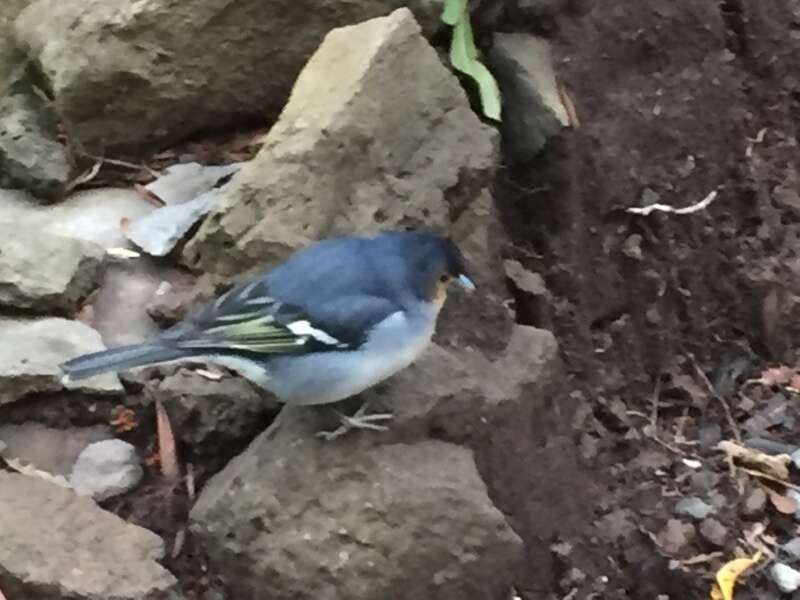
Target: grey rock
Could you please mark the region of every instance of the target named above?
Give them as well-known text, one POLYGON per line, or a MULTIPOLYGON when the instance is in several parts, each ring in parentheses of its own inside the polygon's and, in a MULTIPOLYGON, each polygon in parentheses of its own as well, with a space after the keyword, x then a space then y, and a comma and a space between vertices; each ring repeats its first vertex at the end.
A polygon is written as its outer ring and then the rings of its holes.
POLYGON ((790 555, 792 559, 796 561, 800 559, 800 537, 797 537, 782 545, 782 550, 790 555))
POLYGON ((177 9, 168 0, 155 0, 131 7, 129 0, 35 0, 15 21, 16 37, 36 61, 54 94, 71 136, 96 153, 104 149, 143 149, 151 142, 172 142, 199 128, 220 127, 246 116, 273 117, 278 114, 302 65, 331 28, 382 15, 408 3, 431 32, 440 26, 441 0, 365 0, 342 2, 336 0, 277 3, 260 0, 205 0, 177 9), (264 77, 264 65, 269 65, 270 77, 264 77), (102 60, 86 60, 87 56, 102 56, 102 60))
POLYGON ((760 514, 765 509, 767 501, 767 495, 765 491, 759 487, 753 489, 748 495, 745 501, 744 510, 745 514, 752 515, 760 514))
POLYGON ((162 207, 130 225, 127 231, 127 237, 140 248, 152 256, 164 256, 171 252, 191 228, 214 207, 218 191, 212 190, 186 203, 162 207))
MULTIPOLYGON (((63 374, 59 367, 61 363, 80 354, 104 349, 99 334, 88 326, 76 321, 58 318, 45 318, 30 320, 0 319, 0 340, 14 340, 14 344, 0 344, 0 405, 16 401, 33 392, 48 392, 62 390, 65 386, 62 382, 63 374)), ((90 393, 104 394, 119 393, 123 389, 116 375, 104 374, 76 382, 67 383, 65 388, 90 393)))
POLYGON ((69 482, 80 495, 88 495, 99 501, 127 492, 136 486, 144 475, 135 447, 128 443, 118 439, 110 439, 96 442, 89 445, 80 453, 70 475, 69 482))
POLYGON ((686 497, 678 501, 674 509, 674 513, 679 516, 689 516, 697 520, 702 520, 715 511, 713 507, 708 504, 698 497, 686 497))
POLYGON ((519 261, 513 260, 505 260, 503 264, 506 276, 522 291, 539 296, 551 296, 541 275, 525 268, 519 261))
POLYGON ((800 572, 786 564, 777 562, 771 566, 769 573, 773 580, 782 592, 787 593, 791 593, 800 588, 800 572))
POLYGON ((101 247, 93 243, 45 233, 24 224, 10 225, 0 224, 0 305, 40 312, 53 312, 70 313, 75 311, 79 300, 85 298, 98 283, 105 253, 101 247))
POLYGON ((72 170, 71 163, 67 148, 56 141, 55 119, 43 100, 30 91, 15 91, 4 97, 0 92, 0 187, 22 188, 31 191, 35 196, 49 201, 58 200, 64 195, 72 170))
POLYGON ((291 251, 321 237, 397 227, 424 225, 453 234, 456 242, 464 245, 468 260, 479 245, 485 252, 473 254, 481 265, 488 254, 481 236, 491 235, 486 225, 493 212, 488 194, 496 157, 496 132, 476 117, 456 77, 443 65, 409 11, 402 8, 391 15, 331 31, 300 74, 278 122, 270 130, 258 155, 237 173, 184 251, 185 261, 221 281, 253 273, 286 257, 291 251), (469 218, 480 211, 480 227, 452 224, 451 214, 469 218))
POLYGON ((86 428, 77 428, 57 429, 32 422, 18 424, 9 424, 0 426, 0 441, 6 444, 6 449, 2 452, 3 456, 19 459, 24 465, 31 465, 40 470, 56 475, 68 477, 79 454, 91 443, 110 438, 111 434, 107 427, 101 426, 86 428))
POLYGON ((501 126, 507 159, 515 163, 526 162, 536 157, 550 138, 558 135, 563 127, 569 125, 569 117, 562 103, 556 82, 549 42, 532 34, 494 34, 493 45, 488 57, 488 65, 498 80, 503 102, 503 119, 501 126))
POLYGON ((0 5, 0 97, 7 94, 10 83, 17 80, 24 69, 25 63, 25 54, 16 47, 13 32, 13 22, 24 7, 29 4, 31 0, 4 0, 0 5))
POLYGON ((0 588, 8 598, 98 600, 154 600, 172 596, 177 580, 156 561, 163 557, 164 542, 150 531, 127 523, 118 517, 99 508, 92 499, 79 497, 72 491, 32 477, 0 471, 0 530, 2 537, 0 548, 0 588))
POLYGON ((697 534, 695 527, 689 523, 684 523, 677 519, 670 519, 662 531, 658 534, 657 538, 659 546, 669 555, 677 555, 689 544, 693 541, 697 534))
POLYGON ((510 589, 514 569, 521 557, 522 543, 490 501, 468 449, 441 442, 377 445, 374 438, 349 439, 331 443, 281 427, 263 433, 247 450, 207 484, 191 513, 193 532, 237 599, 248 600, 267 598, 274 600, 302 599, 331 600, 340 598, 381 599, 471 600, 500 597, 510 589))
POLYGON ((699 531, 702 538, 711 544, 717 547, 724 547, 728 533, 727 528, 714 518, 709 518, 704 520, 703 520, 699 527, 699 531))
POLYGON ((176 371, 160 380, 150 380, 146 385, 148 397, 161 400, 167 411, 177 437, 197 454, 212 457, 224 454, 230 445, 251 439, 262 430, 268 417, 278 412, 279 406, 275 399, 260 392, 242 378, 223 375, 216 381, 184 367, 179 367, 176 371))

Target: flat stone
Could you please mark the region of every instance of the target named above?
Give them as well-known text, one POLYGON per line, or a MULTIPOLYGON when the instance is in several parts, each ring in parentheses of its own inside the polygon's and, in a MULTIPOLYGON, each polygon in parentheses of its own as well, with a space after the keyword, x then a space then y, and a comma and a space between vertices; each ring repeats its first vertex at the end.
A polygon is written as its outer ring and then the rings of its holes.
MULTIPOLYGON (((28 320, 0 319, 0 339, 14 340, 14 344, 0 344, 0 405, 16 401, 33 392, 50 392, 64 389, 60 364, 81 354, 105 349, 97 331, 80 322, 59 318, 43 318, 28 320)), ((116 374, 105 374, 66 384, 67 388, 89 393, 106 394, 123 392, 116 374)))
POLYGON ((0 305, 40 312, 52 312, 71 313, 75 311, 79 301, 87 296, 91 290, 99 284, 102 266, 105 253, 101 247, 91 242, 49 234, 34 227, 26 227, 25 222, 14 225, 0 224, 0 305))
POLYGON ((118 517, 99 508, 93 500, 77 496, 73 491, 52 484, 37 478, 14 473, 0 472, 0 561, 0 588, 8 598, 96 600, 155 600, 174 596, 175 578, 158 563, 164 553, 164 543, 156 534, 127 523, 118 517))
POLYGON ((79 454, 91 443, 110 438, 111 434, 107 427, 101 426, 86 428, 75 428, 57 429, 33 422, 19 424, 9 424, 0 426, 0 441, 7 446, 1 455, 17 459, 23 464, 31 465, 37 469, 56 475, 68 477, 79 454))

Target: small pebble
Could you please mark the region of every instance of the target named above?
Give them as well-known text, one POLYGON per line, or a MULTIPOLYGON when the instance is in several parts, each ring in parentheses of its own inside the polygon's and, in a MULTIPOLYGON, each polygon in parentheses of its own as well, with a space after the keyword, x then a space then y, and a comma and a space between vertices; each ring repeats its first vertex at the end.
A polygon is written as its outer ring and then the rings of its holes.
POLYGON ((658 534, 657 538, 659 546, 668 554, 673 555, 677 554, 696 537, 696 531, 693 525, 676 519, 670 519, 663 530, 658 534))
POLYGON ((800 537, 796 537, 791 540, 782 546, 783 551, 790 555, 794 560, 800 560, 800 537))
POLYGON ((718 547, 724 547, 727 536, 727 528, 714 518, 708 518, 703 521, 700 526, 699 529, 701 537, 711 544, 718 547))
POLYGON ((800 572, 783 563, 775 563, 770 570, 770 575, 783 593, 790 593, 796 591, 800 586, 800 572))
POLYGON ((116 439, 98 441, 89 445, 80 453, 73 468, 70 478, 70 483, 79 494, 88 495, 99 501, 121 494, 131 489, 138 484, 142 477, 143 473, 135 448, 126 442, 116 439))
POLYGON ((767 494, 762 488, 754 488, 746 498, 744 508, 744 512, 749 515, 753 515, 760 514, 765 509, 767 500, 767 494))
POLYGON ((697 497, 686 497, 678 501, 674 509, 674 513, 679 516, 689 516, 697 520, 705 519, 708 515, 714 512, 713 507, 697 497))

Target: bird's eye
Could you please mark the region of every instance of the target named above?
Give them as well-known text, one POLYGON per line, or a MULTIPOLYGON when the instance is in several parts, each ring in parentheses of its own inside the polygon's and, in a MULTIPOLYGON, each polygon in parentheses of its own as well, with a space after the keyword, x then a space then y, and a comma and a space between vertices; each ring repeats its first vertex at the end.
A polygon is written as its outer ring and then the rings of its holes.
POLYGON ((439 277, 439 282, 444 284, 449 282, 451 278, 448 274, 444 274, 439 277))

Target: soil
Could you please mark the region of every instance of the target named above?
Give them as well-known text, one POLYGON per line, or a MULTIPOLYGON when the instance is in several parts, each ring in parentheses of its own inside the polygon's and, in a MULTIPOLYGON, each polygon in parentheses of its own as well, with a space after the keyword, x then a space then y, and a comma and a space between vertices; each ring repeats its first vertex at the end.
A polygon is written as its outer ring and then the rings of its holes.
MULTIPOLYGON (((740 472, 733 476, 716 444, 722 440, 764 438, 796 448, 800 413, 797 395, 784 385, 744 385, 771 364, 795 365, 800 318, 800 260, 796 252, 800 223, 800 7, 796 0, 652 0, 626 3, 596 0, 592 10, 548 16, 546 34, 552 39, 559 77, 575 107, 580 124, 553 140, 535 163, 499 169, 495 196, 508 236, 505 254, 544 278, 548 294, 534 296, 511 286, 519 322, 553 330, 560 342, 566 374, 550 397, 541 399, 534 423, 509 423, 474 448, 491 496, 526 542, 527 556, 519 571, 517 590, 520 599, 707 599, 715 569, 737 554, 790 540, 798 525, 760 495, 758 483, 740 472), (625 208, 658 202, 682 207, 698 202, 716 190, 716 201, 694 214, 629 214, 625 208), (697 497, 714 509, 711 517, 699 522, 673 512, 682 497, 697 497)), ((158 483, 154 464, 140 492, 104 506, 165 536, 170 552, 186 521, 187 499, 158 483)), ((177 558, 164 561, 183 583, 188 598, 221 598, 213 576, 187 536, 177 558)), ((737 600, 780 598, 763 564, 737 586, 737 600)), ((198 488, 213 470, 182 447, 184 461, 195 464, 198 488)), ((140 441, 152 438, 152 430, 139 429, 140 441)))

